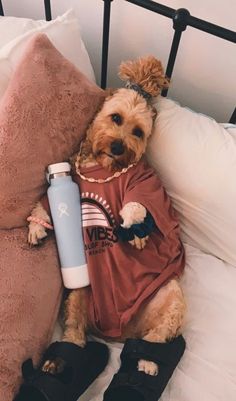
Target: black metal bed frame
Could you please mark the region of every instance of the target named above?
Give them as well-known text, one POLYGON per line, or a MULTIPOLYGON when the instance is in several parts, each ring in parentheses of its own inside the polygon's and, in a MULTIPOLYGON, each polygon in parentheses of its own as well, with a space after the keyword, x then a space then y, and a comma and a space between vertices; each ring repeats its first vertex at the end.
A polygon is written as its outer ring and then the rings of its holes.
MULTIPOLYGON (((182 34, 186 29, 188 25, 192 27, 233 43, 236 43, 236 32, 195 17, 191 15, 187 9, 181 8, 177 10, 155 2, 151 0, 123 0, 134 5, 141 7, 173 20, 173 24, 174 34, 167 64, 166 75, 171 79, 182 34)), ((104 2, 103 28, 102 51, 101 87, 104 89, 106 87, 107 77, 108 55, 110 26, 111 4, 113 0, 103 0, 104 2)), ((45 16, 46 20, 48 21, 52 19, 51 8, 51 4, 50 0, 44 0, 45 16)), ((236 108, 235 108, 229 122, 236 124, 236 108)), ((2 1, 0 0, 0 15, 4 15, 2 1)), ((162 96, 167 96, 168 89, 162 91, 162 96)))

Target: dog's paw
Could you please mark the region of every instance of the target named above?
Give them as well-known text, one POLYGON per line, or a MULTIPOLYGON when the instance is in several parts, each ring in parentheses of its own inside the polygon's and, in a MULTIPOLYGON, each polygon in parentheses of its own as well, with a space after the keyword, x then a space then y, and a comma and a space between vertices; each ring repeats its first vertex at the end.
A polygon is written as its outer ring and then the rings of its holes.
POLYGON ((46 373, 49 373, 55 375, 63 372, 65 365, 65 361, 62 359, 58 357, 53 360, 49 360, 45 361, 44 365, 42 367, 42 371, 46 373))
POLYGON ((79 326, 77 328, 67 327, 65 330, 64 335, 62 339, 63 342, 69 342, 77 345, 83 348, 85 347, 87 341, 86 338, 85 330, 79 326))
POLYGON ((157 376, 158 374, 158 365, 154 362, 141 359, 138 363, 138 371, 142 371, 149 375, 153 376, 157 376))
POLYGON ((147 214, 147 210, 144 206, 137 202, 128 202, 122 209, 119 213, 123 220, 123 223, 120 225, 124 228, 129 228, 133 225, 135 224, 139 224, 143 222, 147 214))
POLYGON ((146 245, 147 241, 149 237, 150 236, 143 237, 145 238, 140 238, 135 235, 133 240, 129 241, 130 244, 140 250, 144 249, 144 248, 146 245))
POLYGON ((38 245, 40 244, 42 239, 46 237, 47 235, 46 229, 41 225, 34 222, 30 222, 29 227, 28 237, 28 241, 29 245, 33 246, 38 245))

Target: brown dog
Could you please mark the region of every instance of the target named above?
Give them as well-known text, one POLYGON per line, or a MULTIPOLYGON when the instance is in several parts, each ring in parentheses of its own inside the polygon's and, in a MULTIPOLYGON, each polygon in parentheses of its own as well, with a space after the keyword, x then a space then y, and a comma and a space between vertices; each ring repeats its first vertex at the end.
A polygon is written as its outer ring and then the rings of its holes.
MULTIPOLYGON (((180 241, 178 224, 168 198, 157 176, 143 158, 148 139, 152 133, 156 112, 151 104, 152 97, 159 95, 162 89, 168 86, 161 63, 152 56, 135 61, 120 64, 120 77, 127 81, 126 88, 116 90, 108 96, 88 130, 79 153, 73 159, 75 174, 74 180, 79 184, 82 197, 82 205, 85 246, 91 281, 91 286, 71 292, 65 304, 65 328, 63 340, 75 343, 83 347, 86 342, 86 333, 92 332, 105 338, 122 341, 128 338, 138 338, 153 342, 166 342, 180 333, 185 311, 185 303, 178 279, 184 267, 184 251, 180 241), (130 233, 134 227, 139 227, 148 221, 155 222, 152 232, 139 234, 135 231, 130 239, 122 242, 117 232, 130 233)), ((45 228, 32 221, 29 226, 29 243, 34 245, 47 235, 45 228)), ((146 360, 139 360, 137 369, 153 376, 158 373, 158 366, 153 362, 146 360)), ((50 223, 50 218, 40 202, 32 212, 32 217, 38 217, 50 223)), ((49 360, 44 366, 44 370, 54 373, 61 369, 60 364, 49 360)))

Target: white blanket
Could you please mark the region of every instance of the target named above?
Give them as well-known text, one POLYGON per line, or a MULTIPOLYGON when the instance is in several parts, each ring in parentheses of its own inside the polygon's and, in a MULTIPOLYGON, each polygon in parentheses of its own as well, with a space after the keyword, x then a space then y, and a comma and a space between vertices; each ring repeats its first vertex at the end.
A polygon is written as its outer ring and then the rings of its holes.
MULTIPOLYGON (((187 344, 185 353, 161 397, 160 401, 236 401, 236 268, 210 255, 204 253, 186 244, 186 268, 182 280, 182 284, 187 301, 188 309, 184 331, 184 336, 187 344)), ((115 343, 108 344, 110 351, 110 358, 109 363, 105 370, 84 394, 80 397, 80 401, 102 401, 104 392, 111 380, 113 375, 119 368, 119 356, 123 345, 115 343)))

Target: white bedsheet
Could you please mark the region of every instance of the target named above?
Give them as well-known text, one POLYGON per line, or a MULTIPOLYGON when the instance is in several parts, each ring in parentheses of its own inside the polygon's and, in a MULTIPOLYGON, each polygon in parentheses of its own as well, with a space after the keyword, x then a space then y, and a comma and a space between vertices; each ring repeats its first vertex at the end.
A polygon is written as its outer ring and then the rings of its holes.
MULTIPOLYGON (((182 284, 187 301, 188 309, 184 331, 184 335, 187 345, 184 355, 173 375, 160 400, 165 401, 236 401, 236 268, 210 255, 204 253, 186 244, 186 269, 182 280, 182 284)), ((111 351, 109 363, 105 370, 84 394, 80 397, 80 401, 102 401, 103 393, 110 382, 113 375, 119 367, 119 357, 122 345, 116 343, 108 345, 111 351)))

